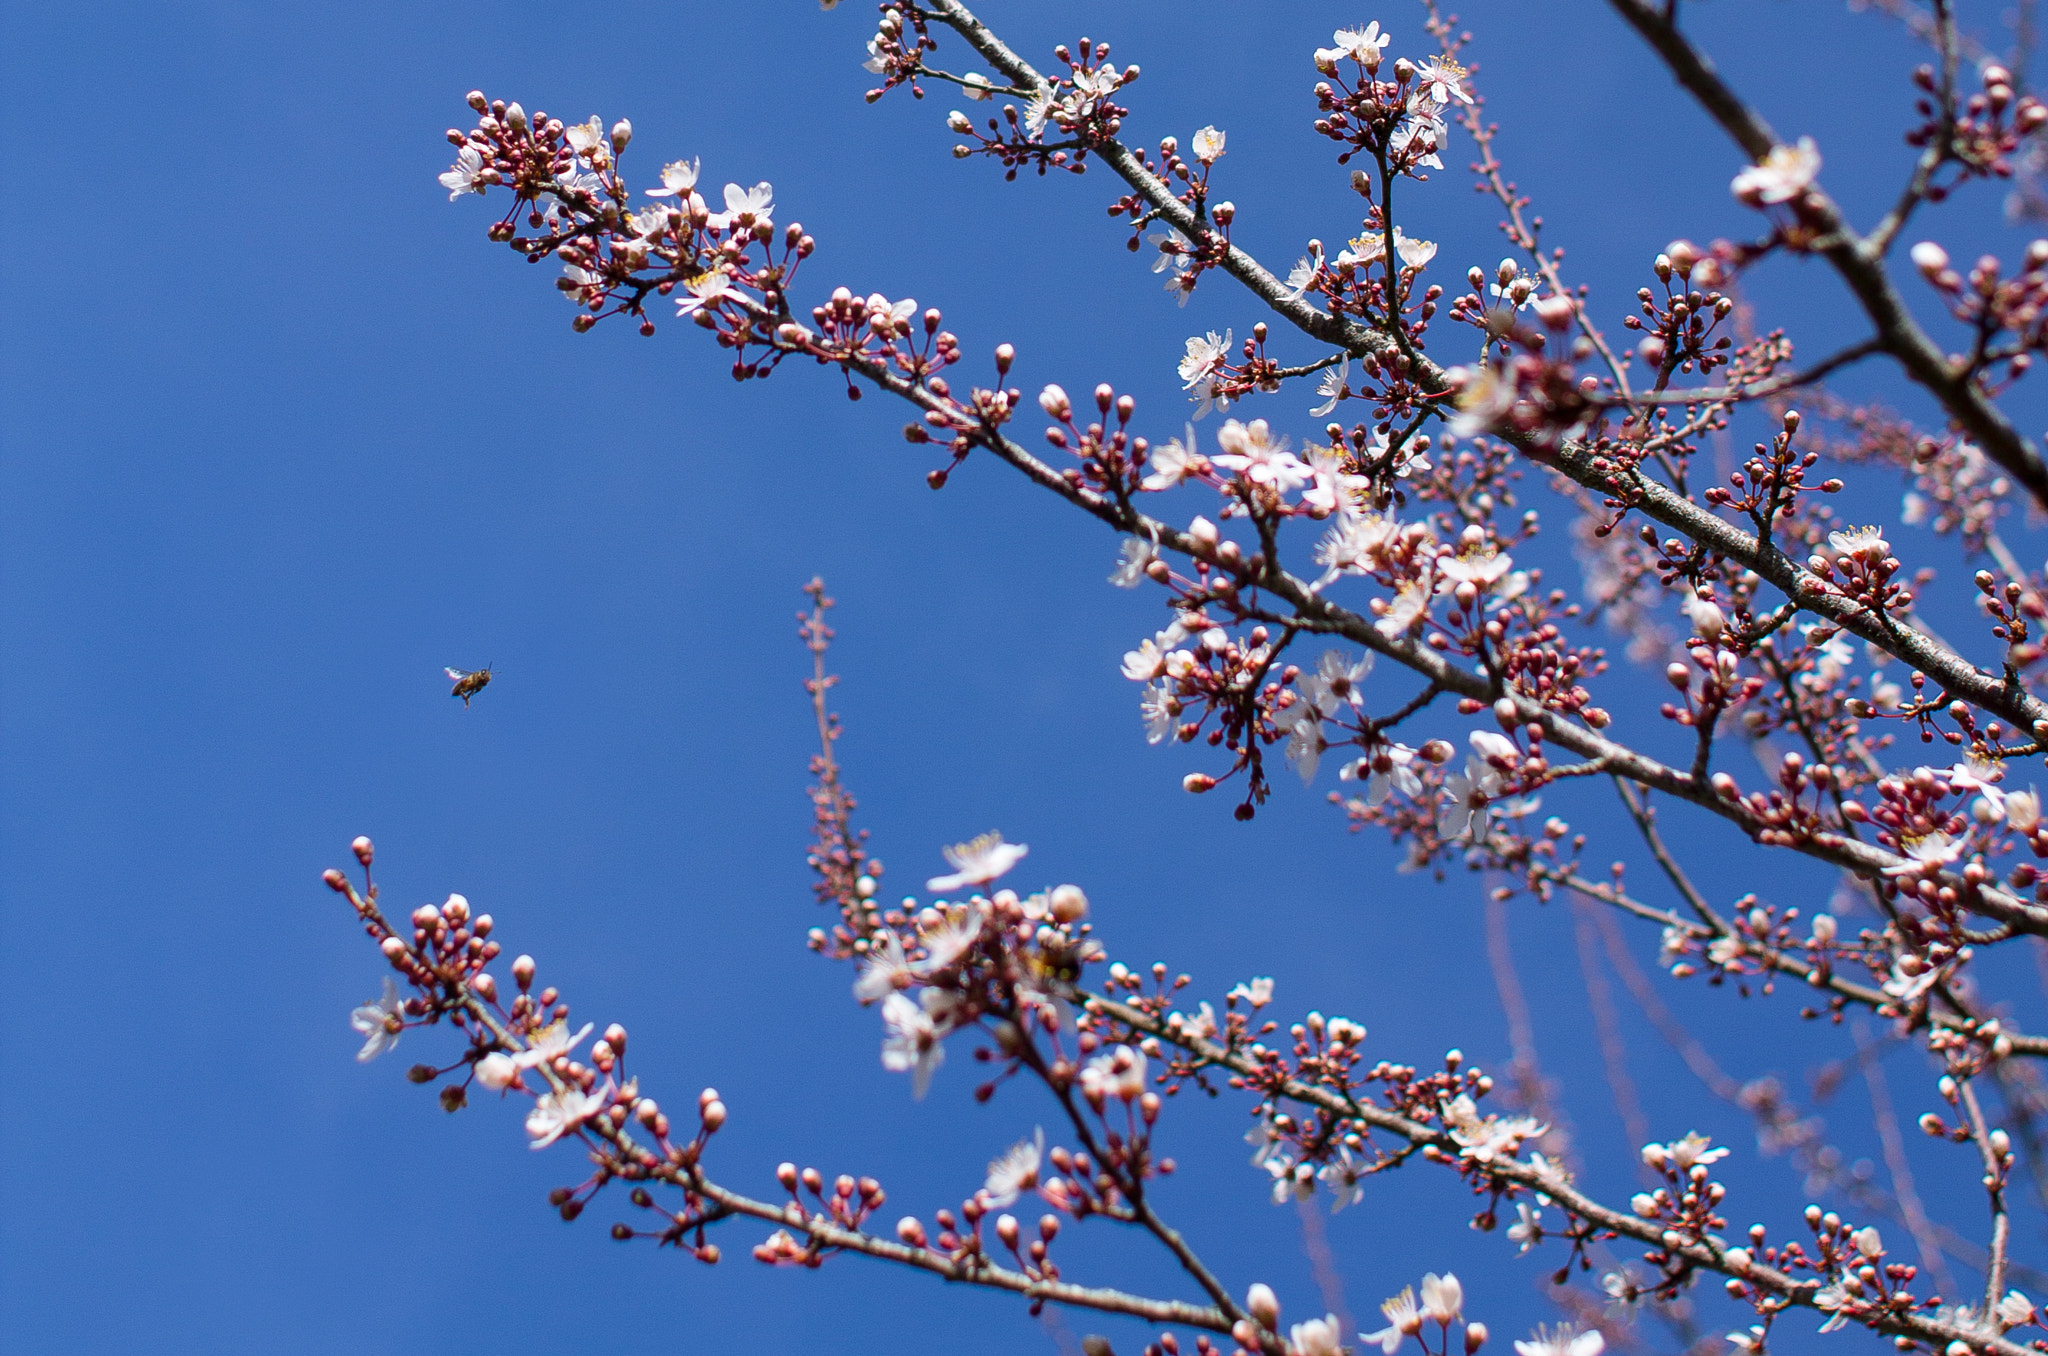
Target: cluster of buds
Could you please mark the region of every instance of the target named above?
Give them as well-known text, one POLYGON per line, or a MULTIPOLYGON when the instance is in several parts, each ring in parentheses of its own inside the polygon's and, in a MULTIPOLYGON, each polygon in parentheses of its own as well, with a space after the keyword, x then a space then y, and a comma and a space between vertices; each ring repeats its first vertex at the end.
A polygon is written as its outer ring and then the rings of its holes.
POLYGON ((1701 255, 1690 242, 1679 240, 1655 258, 1653 268, 1663 292, 1661 299, 1647 286, 1636 292, 1641 315, 1624 316, 1624 327, 1645 333, 1636 350, 1661 381, 1674 372, 1709 372, 1728 363, 1733 338, 1716 332, 1736 308, 1733 299, 1718 291, 1691 285, 1701 255))
POLYGON ((1991 390, 2018 378, 2031 368, 2035 354, 2048 347, 2048 239, 2037 239, 2027 246, 2018 275, 2006 278, 1996 255, 1981 255, 1965 276, 1954 267, 1946 250, 1934 241, 1923 241, 1911 247, 1910 258, 1923 277, 1943 296, 1953 317, 1972 331, 1976 341, 1966 363, 1969 374, 1991 390))
POLYGON ((1978 74, 1981 89, 1971 93, 1957 109, 1944 97, 1940 81, 1932 65, 1918 66, 1912 80, 1923 93, 1916 106, 1923 122, 1905 136, 1909 146, 1937 145, 1945 162, 1960 169, 1955 179, 1947 185, 1931 181, 1924 191, 1929 201, 1940 202, 1961 182, 1980 177, 2010 178, 2014 170, 2009 159, 2025 139, 2048 125, 2048 107, 2035 97, 2016 93, 2012 71, 1995 61, 1982 66, 1978 74))

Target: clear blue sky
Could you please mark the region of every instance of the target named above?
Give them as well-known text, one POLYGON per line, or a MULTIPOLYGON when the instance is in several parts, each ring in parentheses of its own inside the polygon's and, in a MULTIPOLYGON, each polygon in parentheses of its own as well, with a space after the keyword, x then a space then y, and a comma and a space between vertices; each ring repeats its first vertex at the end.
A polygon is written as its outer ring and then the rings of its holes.
MULTIPOLYGON (((1394 876, 1390 854, 1291 783, 1253 826, 1177 790, 1189 756, 1146 747, 1117 655, 1157 624, 1158 599, 1105 586, 1114 542, 984 459, 933 495, 896 410, 807 368, 741 387, 689 326, 574 336, 550 276, 482 240, 491 208, 436 189, 470 87, 566 116, 633 119, 635 174, 696 154, 710 183, 764 180, 822 242, 806 280, 941 305, 971 353, 1014 341, 1021 383, 1129 389, 1155 435, 1185 417, 1173 369, 1186 333, 1261 318, 1221 284, 1178 312, 1103 213, 1104 178, 1019 182, 947 157, 947 95, 862 106, 865 6, 277 5, 240 3, 9 5, 4 103, 16 222, 4 259, 0 632, 0 1343, 15 1351, 402 1353, 599 1341, 616 1351, 1050 1352, 1054 1340, 1013 1304, 844 1258, 809 1276, 746 1261, 759 1230, 728 1228, 718 1269, 605 1239, 609 1205, 565 1227, 543 1196, 580 1175, 573 1153, 529 1154, 512 1106, 445 1115, 401 1070, 453 1047, 430 1032, 362 1068, 346 1012, 376 991, 382 966, 317 877, 368 832, 393 906, 464 892, 594 1020, 626 1023, 643 1080, 672 1106, 715 1084, 733 1109, 713 1167, 763 1192, 779 1159, 882 1177, 894 1212, 958 1204, 991 1156, 1048 1117, 1023 1087, 976 1108, 964 1047, 921 1105, 877 1063, 878 1022, 847 998, 848 975, 804 953, 807 720, 792 616, 814 572, 838 596, 848 772, 898 884, 932 873, 939 845, 994 826, 1033 847, 1022 876, 1084 884, 1116 954, 1191 970, 1208 997, 1253 974, 1277 975, 1281 1008, 1353 1015, 1382 1057, 1428 1062, 1451 1044, 1503 1064, 1506 1036, 1482 951, 1480 882, 1394 876), (490 663, 500 679, 465 713, 439 671, 490 663)), ((1596 2, 1470 8, 1506 155, 1614 320, 1668 238, 1752 230, 1724 187, 1739 162, 1596 2)), ((1345 173, 1310 131, 1311 50, 1339 24, 1380 17, 1403 53, 1424 51, 1416 7, 989 3, 986 14, 1034 59, 1085 32, 1145 67, 1130 130, 1142 140, 1222 125, 1240 240, 1284 267, 1307 239, 1356 231, 1345 173)), ((1912 53, 1893 28, 1832 6, 1723 0, 1701 8, 1723 59, 1786 132, 1817 136, 1836 192, 1866 213, 1895 183, 1912 53)), ((1469 1209, 1446 1174, 1398 1174, 1329 1226, 1352 1313, 1447 1265, 1502 1340, 1543 1316, 1542 1264, 1462 1227, 1469 1209)), ((1271 1281, 1294 1319, 1319 1311, 1293 1209, 1274 1210, 1240 1152, 1241 1104, 1177 1108, 1164 1146, 1189 1166, 1165 1204, 1233 1285, 1271 1281)), ((1514 928, 1545 1054, 1608 1190, 1633 1189, 1592 1046, 1567 914, 1517 903, 1514 928)), ((1698 986, 1666 989, 1739 1074, 1799 1071, 1839 1045, 1698 986)), ((1462 172, 1463 139, 1404 225, 1441 243, 1445 281, 1503 251, 1462 172)), ((1751 1137, 1643 1032, 1630 1049, 1657 1130, 1751 1137)), ((1062 1243, 1072 1278, 1179 1287, 1155 1260, 1081 1228, 1062 1243)), ((1829 285, 1793 267, 1770 275, 1815 354, 1849 336, 1829 285)), ((1792 1219, 1798 1180, 1781 1160, 1741 1169, 1745 1213, 1792 1219)), ((1979 189, 1950 217, 1994 229, 1996 196, 1979 189)), ((1305 392, 1254 409, 1306 433, 1305 392)))

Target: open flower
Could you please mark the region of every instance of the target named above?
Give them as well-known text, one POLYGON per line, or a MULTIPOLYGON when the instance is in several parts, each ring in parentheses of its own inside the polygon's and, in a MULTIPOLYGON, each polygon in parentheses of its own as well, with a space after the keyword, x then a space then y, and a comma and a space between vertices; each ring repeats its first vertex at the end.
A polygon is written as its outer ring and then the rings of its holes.
POLYGON ((1193 427, 1190 422, 1186 427, 1184 439, 1172 439, 1151 449, 1149 463, 1150 470, 1140 483, 1143 489, 1149 491, 1163 491, 1207 469, 1207 460, 1196 451, 1196 439, 1193 427))
POLYGON ((911 987, 915 982, 915 974, 907 958, 901 938, 894 931, 882 932, 880 943, 871 946, 852 991, 856 999, 864 1004, 911 987))
POLYGON ((472 146, 465 145, 459 149, 456 164, 438 177, 440 184, 449 190, 450 202, 467 193, 483 194, 493 175, 487 173, 483 158, 479 150, 472 146))
POLYGON ((1026 845, 1005 843, 1000 832, 991 831, 967 842, 942 848, 942 856, 955 869, 953 874, 928 879, 927 890, 940 892, 987 884, 1011 870, 1028 852, 1026 845))
POLYGON ((980 909, 955 907, 949 914, 923 933, 920 938, 927 956, 915 967, 919 974, 929 976, 943 972, 957 963, 979 941, 987 919, 980 909))
POLYGON ((1323 265, 1323 257, 1320 242, 1312 242, 1310 252, 1299 259, 1289 273, 1285 281, 1288 291, 1286 295, 1289 300, 1299 300, 1315 280, 1323 265))
POLYGON ((682 294, 677 300, 679 317, 693 315, 707 308, 714 308, 725 297, 742 295, 731 283, 730 275, 721 269, 711 269, 684 280, 682 294))
POLYGON ((674 196, 686 200, 693 196, 693 190, 700 171, 700 159, 694 158, 687 160, 678 160, 665 165, 661 171, 662 187, 645 191, 646 195, 652 197, 674 196))
POLYGON ((1441 106, 1454 100, 1469 105, 1473 103, 1472 96, 1463 88, 1462 81, 1469 72, 1453 59, 1439 56, 1428 59, 1417 71, 1417 92, 1441 106))
POLYGON ((1222 452, 1212 460, 1221 468, 1239 473, 1252 484, 1269 486, 1282 493, 1298 489, 1312 478, 1312 469, 1287 450, 1284 439, 1273 438, 1266 420, 1258 419, 1246 424, 1234 419, 1226 422, 1216 435, 1222 452))
POLYGON ((572 1085, 551 1091, 541 1096, 527 1117, 526 1128, 533 1141, 530 1147, 535 1150, 543 1149, 602 1110, 607 1100, 604 1095, 586 1092, 572 1085))
POLYGON ((1775 145, 1762 161, 1739 172, 1731 182, 1731 192, 1740 200, 1753 206, 1786 202, 1804 192, 1818 175, 1823 160, 1812 137, 1802 137, 1796 146, 1775 145))
POLYGON ((1335 1314, 1328 1314, 1324 1318, 1307 1320, 1290 1326, 1288 1342, 1288 1356, 1342 1356, 1343 1349, 1339 1336, 1341 1329, 1335 1314))
POLYGON ((1339 59, 1348 58, 1357 62, 1371 72, 1375 72, 1382 62, 1384 49, 1392 39, 1390 33, 1383 33, 1375 20, 1363 28, 1338 29, 1333 35, 1333 47, 1315 51, 1315 60, 1318 67, 1333 65, 1339 59))
POLYGON ((1045 1145, 1044 1133, 1041 1127, 1035 1131, 1032 1138, 1018 1143, 990 1163, 984 1187, 991 1206, 1002 1207, 1014 1203, 1024 1191, 1032 1190, 1038 1185, 1045 1145))
POLYGON ((529 1039, 529 1047, 513 1055, 513 1064, 522 1069, 538 1068, 550 1064, 556 1058, 565 1056, 593 1030, 595 1024, 587 1023, 572 1035, 568 1030, 566 1020, 559 1020, 534 1032, 529 1039))
POLYGON ((1320 417, 1329 414, 1341 399, 1347 398, 1351 394, 1347 385, 1349 358, 1348 353, 1337 367, 1325 370, 1318 383, 1317 394, 1325 397, 1323 403, 1311 409, 1311 416, 1320 417))
POLYGON ((1554 1328, 1538 1327, 1529 1340, 1518 1340, 1513 1344, 1519 1356, 1600 1356, 1605 1344, 1603 1335, 1596 1329, 1581 1331, 1573 1325, 1560 1325, 1554 1328))
POLYGON ((772 185, 764 180, 749 189, 733 183, 726 184, 723 194, 727 210, 710 215, 708 225, 718 229, 728 229, 736 225, 772 224, 772 185))
POLYGON ((350 1025, 367 1039, 355 1058, 360 1062, 370 1061, 396 1046, 402 1029, 403 1005, 396 982, 389 976, 383 978, 383 992, 380 998, 356 1007, 350 1014, 350 1025))
POLYGON ((1869 525, 1829 532, 1829 543, 1838 554, 1858 559, 1869 564, 1874 564, 1884 559, 1890 550, 1879 526, 1869 525))
POLYGON ((1651 1168, 1662 1168, 1668 1165, 1681 1174, 1688 1173, 1694 1165, 1710 1165, 1726 1157, 1730 1151, 1724 1147, 1711 1147, 1711 1140, 1695 1131, 1678 1140, 1665 1144, 1654 1143, 1645 1145, 1641 1151, 1642 1161, 1651 1168))
MULTIPOLYGON (((925 1006, 899 992, 890 994, 884 1001, 881 1014, 885 1027, 885 1039, 880 1059, 884 1068, 892 1072, 911 1072, 913 1097, 921 1100, 927 1090, 932 1075, 945 1059, 940 1029, 925 1006)), ((926 1000, 941 997, 934 990, 924 990, 926 1000)))
POLYGON ((1405 1288, 1399 1294, 1382 1302, 1380 1307, 1388 1322, 1388 1327, 1375 1332, 1358 1334, 1363 1342, 1378 1344, 1385 1356, 1392 1356, 1400 1347, 1405 1338, 1419 1332, 1422 1325, 1422 1316, 1412 1288, 1405 1288))
POLYGON ((1225 153, 1226 133, 1211 125, 1202 128, 1195 132, 1191 140, 1191 148, 1196 159, 1203 165, 1211 165, 1225 153))

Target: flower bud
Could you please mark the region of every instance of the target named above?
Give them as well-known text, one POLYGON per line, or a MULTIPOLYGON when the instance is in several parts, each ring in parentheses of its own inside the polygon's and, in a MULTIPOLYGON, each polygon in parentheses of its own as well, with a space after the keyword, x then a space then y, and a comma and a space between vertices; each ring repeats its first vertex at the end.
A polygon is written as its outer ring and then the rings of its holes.
POLYGON ((494 977, 487 972, 480 972, 470 980, 469 987, 484 1002, 496 1002, 496 985, 494 977))
POLYGON ((713 1100, 700 1109, 700 1118, 706 1132, 716 1132, 727 1120, 727 1109, 723 1101, 713 1100))
POLYGON ((1201 773, 1190 773, 1185 776, 1182 783, 1184 791, 1195 794, 1205 793, 1213 788, 1217 783, 1215 778, 1201 773))
POLYGON ((528 120, 524 109, 518 102, 512 102, 507 108, 504 116, 506 124, 515 131, 524 131, 528 125, 528 120))
POLYGON ((920 1220, 913 1216, 905 1216, 896 1224, 896 1234, 903 1243, 911 1247, 918 1248, 925 1247, 927 1239, 926 1231, 920 1220))
POLYGON ((1049 905, 1052 918, 1063 924, 1071 924, 1086 917, 1088 910, 1088 901, 1084 893, 1079 887, 1069 884, 1057 886, 1050 894, 1049 905))
POLYGON ((502 1052, 492 1052, 478 1061, 475 1068, 476 1080, 490 1090, 502 1092, 511 1086, 518 1077, 518 1068, 511 1057, 502 1052))
POLYGON ((1277 1331, 1280 1314, 1280 1305, 1276 1295, 1270 1286, 1262 1282, 1256 1282, 1249 1287, 1246 1298, 1245 1309, 1255 1321, 1269 1331, 1277 1331))
POLYGON ((1048 384, 1039 395, 1039 403, 1043 411, 1051 418, 1064 421, 1070 418, 1072 413, 1071 401, 1062 387, 1056 384, 1048 384))
POLYGON ((632 140, 633 130, 630 120, 620 119, 610 129, 610 141, 615 152, 622 152, 632 140))
POLYGON ((1464 1334, 1464 1348, 1467 1356, 1473 1356, 1487 1341, 1489 1334, 1486 1324, 1477 1320, 1466 1322, 1464 1334))
POLYGON ((366 836, 358 836, 351 842, 351 850, 365 868, 372 864, 374 849, 372 840, 366 836))
POLYGON ((1909 257, 1916 268, 1930 280, 1949 267, 1950 257, 1943 247, 1932 241, 1921 241, 1910 248, 1909 257))
POLYGON ((348 883, 346 877, 339 869, 329 868, 322 875, 323 882, 331 889, 339 893, 345 893, 348 889, 348 883))

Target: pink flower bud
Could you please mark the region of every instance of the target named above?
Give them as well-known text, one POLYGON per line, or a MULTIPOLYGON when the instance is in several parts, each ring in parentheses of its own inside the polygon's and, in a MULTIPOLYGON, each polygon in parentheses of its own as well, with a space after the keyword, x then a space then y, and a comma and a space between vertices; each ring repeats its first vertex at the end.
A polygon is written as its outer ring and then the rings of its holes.
POLYGON ((322 875, 323 882, 330 888, 339 893, 345 893, 349 887, 346 877, 339 869, 329 868, 322 875))
POLYGON ((393 936, 384 939, 380 945, 380 950, 388 959, 395 960, 406 954, 406 945, 400 938, 393 936))
POLYGON ((913 1216, 906 1216, 897 1222, 896 1232, 899 1239, 908 1246, 921 1249, 926 1246, 927 1238, 926 1231, 920 1220, 913 1216))
POLYGON ((1249 1287, 1245 1303, 1246 1310, 1256 1322, 1269 1331, 1277 1331, 1281 1309, 1276 1294, 1270 1286, 1262 1282, 1256 1282, 1249 1287))
POLYGON ((469 903, 462 894, 451 893, 441 907, 442 914, 450 922, 458 925, 466 921, 469 916, 469 903))
POLYGON ((496 1002, 496 986, 494 977, 487 972, 480 972, 470 980, 470 988, 477 996, 486 1002, 496 1002))
POLYGON ((719 1099, 719 1095, 716 1089, 707 1087, 700 1092, 699 1101, 700 1109, 719 1099))
POLYGON ((512 964, 512 973, 519 988, 524 991, 531 987, 536 970, 535 962, 530 955, 520 955, 512 964))
POLYGON ((706 1132, 715 1132, 720 1129, 727 1119, 727 1108, 723 1102, 714 1100, 700 1110, 700 1118, 706 1132))
POLYGON ((1214 787, 1217 783, 1215 778, 1201 773, 1190 773, 1185 776, 1182 783, 1184 791, 1195 794, 1205 793, 1214 787))
POLYGON ((1071 401, 1062 387, 1056 384, 1048 384, 1041 392, 1038 399, 1042 410, 1051 418, 1064 421, 1070 418, 1072 413, 1071 401))
POLYGON ((518 1079, 519 1071, 513 1059, 502 1052, 493 1052, 479 1060, 475 1069, 477 1081, 492 1091, 504 1091, 518 1079))
POLYGON ((374 849, 371 839, 366 836, 358 836, 351 842, 351 850, 361 863, 366 867, 372 864, 374 849))

